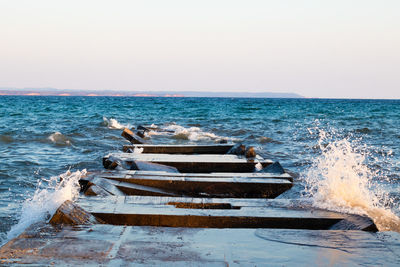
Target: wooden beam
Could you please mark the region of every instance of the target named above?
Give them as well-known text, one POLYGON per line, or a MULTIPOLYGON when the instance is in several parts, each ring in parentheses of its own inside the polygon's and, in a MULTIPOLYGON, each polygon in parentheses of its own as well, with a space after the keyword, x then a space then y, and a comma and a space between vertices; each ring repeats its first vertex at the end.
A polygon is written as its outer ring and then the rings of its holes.
POLYGON ((136 149, 143 149, 142 153, 163 154, 226 154, 234 145, 224 145, 220 144, 212 145, 148 145, 145 144, 141 145, 123 145, 123 151, 128 153, 136 149))
POLYGON ((216 173, 174 173, 162 171, 157 171, 123 170, 117 171, 104 171, 97 174, 102 177, 121 178, 132 178, 141 177, 145 178, 158 177, 178 177, 182 179, 191 178, 246 178, 269 179, 285 179, 293 182, 293 178, 287 173, 267 173, 261 172, 239 173, 228 173, 224 172, 216 173))
MULTIPOLYGON (((149 188, 155 188, 167 191, 177 195, 181 195, 196 197, 205 197, 224 198, 228 197, 237 198, 275 198, 292 187, 292 183, 285 179, 268 179, 246 178, 187 178, 175 177, 171 175, 170 177, 166 177, 162 176, 126 178, 107 177, 107 179, 137 185, 145 186, 149 188)), ((117 187, 122 191, 127 192, 120 187, 117 187)), ((130 193, 135 195, 135 192, 130 193)))
MULTIPOLYGON (((119 225, 146 226, 183 227, 208 228, 276 228, 299 229, 327 230, 348 217, 349 215, 315 209, 311 207, 302 208, 301 206, 288 206, 288 201, 276 200, 261 200, 257 199, 253 202, 249 199, 236 201, 231 199, 221 199, 217 202, 216 199, 200 199, 200 203, 219 203, 229 204, 233 208, 229 209, 226 205, 222 205, 220 209, 186 208, 176 208, 177 203, 192 203, 193 198, 176 198, 170 197, 166 198, 154 197, 139 197, 148 201, 146 204, 134 200, 139 198, 110 197, 100 199, 96 198, 79 199, 78 203, 82 208, 108 224, 119 225), (267 205, 261 206, 263 202, 267 205), (239 205, 241 201, 243 205, 239 205)), ((372 225, 372 221, 366 218, 372 225)))
POLYGON ((211 155, 207 154, 203 155, 181 155, 177 154, 173 155, 167 154, 146 154, 124 153, 113 153, 103 158, 103 163, 105 162, 117 160, 125 162, 128 166, 136 161, 150 162, 170 166, 177 168, 179 172, 190 173, 199 173, 222 172, 253 172, 257 163, 259 163, 264 167, 265 167, 273 163, 272 161, 263 159, 259 157, 253 160, 248 159, 234 155, 211 155))
POLYGON ((122 136, 126 139, 133 144, 142 144, 146 142, 140 137, 135 134, 130 130, 127 128, 125 128, 122 133, 121 136, 122 136))

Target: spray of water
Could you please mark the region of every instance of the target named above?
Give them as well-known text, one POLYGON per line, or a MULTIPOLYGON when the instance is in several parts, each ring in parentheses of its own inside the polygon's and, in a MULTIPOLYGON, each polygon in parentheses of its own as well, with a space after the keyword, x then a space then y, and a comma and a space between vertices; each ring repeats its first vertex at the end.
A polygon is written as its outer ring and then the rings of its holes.
POLYGON ((302 177, 306 184, 304 195, 311 198, 315 206, 325 209, 368 216, 372 218, 380 231, 400 231, 400 219, 391 209, 393 204, 384 188, 381 187, 376 178, 380 170, 374 170, 368 167, 366 163, 368 154, 366 147, 360 146, 359 141, 350 141, 350 138, 343 138, 336 140, 331 134, 319 129, 319 138, 318 147, 321 151, 321 155, 316 157, 311 167, 302 177))
POLYGON ((53 132, 48 138, 51 142, 57 145, 64 145, 68 146, 71 145, 71 141, 65 136, 62 133, 58 132, 53 132))
POLYGON ((17 236, 25 230, 29 226, 34 223, 42 221, 49 220, 51 217, 62 203, 67 200, 74 200, 79 194, 79 179, 86 175, 86 170, 78 171, 72 172, 68 171, 60 175, 51 177, 50 179, 40 181, 36 190, 33 196, 25 201, 22 208, 22 212, 18 224, 14 225, 8 233, 7 236, 8 240, 17 236), (46 187, 42 185, 46 183, 46 187))
POLYGON ((163 128, 164 130, 173 132, 173 138, 180 140, 201 141, 207 141, 212 140, 217 142, 224 141, 237 141, 237 139, 225 137, 223 136, 219 136, 211 132, 207 132, 198 127, 189 127, 187 128, 177 124, 171 124, 163 128))
POLYGON ((111 118, 109 119, 105 117, 103 117, 103 125, 107 126, 110 129, 119 129, 130 128, 131 126, 129 124, 127 125, 122 124, 115 119, 111 118))

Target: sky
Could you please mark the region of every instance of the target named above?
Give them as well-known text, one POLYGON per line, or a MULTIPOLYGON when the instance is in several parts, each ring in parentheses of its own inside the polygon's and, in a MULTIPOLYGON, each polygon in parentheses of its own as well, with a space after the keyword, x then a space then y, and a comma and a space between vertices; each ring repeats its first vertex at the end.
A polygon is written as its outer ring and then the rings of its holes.
POLYGON ((213 0, 192 1, 188 0, 135 1, 45 0, 0 0, 0 87, 25 88, 51 87, 65 89, 142 91, 205 91, 258 92, 292 92, 308 97, 339 98, 400 98, 400 0, 371 1, 367 0, 306 1, 298 0, 255 1, 213 0))

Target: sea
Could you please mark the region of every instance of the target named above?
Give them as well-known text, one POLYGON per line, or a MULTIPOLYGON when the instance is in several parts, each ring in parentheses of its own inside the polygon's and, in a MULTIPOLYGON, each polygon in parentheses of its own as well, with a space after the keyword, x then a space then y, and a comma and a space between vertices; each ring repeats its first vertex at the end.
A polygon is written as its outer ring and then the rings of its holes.
POLYGON ((287 99, 267 98, 105 97, 47 96, 0 96, 0 244, 16 236, 32 223, 48 220, 63 201, 76 198, 79 194, 78 179, 87 172, 102 170, 102 157, 111 152, 120 151, 123 145, 128 143, 121 136, 122 129, 145 125, 151 125, 169 131, 165 133, 153 131, 148 134, 148 141, 154 144, 211 144, 223 142, 238 143, 254 147, 262 157, 279 162, 294 178, 294 187, 279 198, 307 198, 318 208, 370 216, 378 226, 380 231, 400 231, 400 100, 287 99))

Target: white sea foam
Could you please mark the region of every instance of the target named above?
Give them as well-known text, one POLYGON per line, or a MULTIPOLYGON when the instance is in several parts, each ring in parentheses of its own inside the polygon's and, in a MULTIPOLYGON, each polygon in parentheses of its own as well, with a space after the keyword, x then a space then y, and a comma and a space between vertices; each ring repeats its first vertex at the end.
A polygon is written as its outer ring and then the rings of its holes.
POLYGON ((175 124, 171 124, 163 128, 164 130, 173 132, 173 137, 177 139, 187 140, 194 141, 213 140, 217 142, 224 140, 231 140, 233 141, 234 139, 226 137, 216 135, 216 134, 209 132, 202 131, 199 127, 191 127, 187 128, 180 125, 175 124))
POLYGON ((58 132, 54 132, 47 138, 53 143, 59 145, 67 145, 67 146, 71 145, 71 141, 65 136, 62 133, 58 132))
POLYGON ((133 154, 141 154, 143 152, 144 148, 142 147, 143 148, 134 147, 133 154))
POLYGON ((120 129, 129 128, 132 126, 128 125, 130 124, 126 125, 120 123, 115 119, 111 118, 109 119, 105 117, 103 117, 103 122, 105 126, 106 126, 110 129, 120 129))
POLYGON ((255 165, 255 170, 257 171, 261 171, 263 168, 262 164, 259 162, 255 165))
POLYGON ((302 177, 306 183, 306 187, 304 192, 307 197, 311 197, 315 206, 325 209, 368 216, 372 218, 380 231, 400 231, 400 219, 393 211, 393 203, 385 189, 378 184, 375 180, 380 170, 374 170, 368 167, 366 163, 366 159, 368 155, 368 150, 361 146, 355 141, 351 141, 347 138, 336 140, 332 139, 331 136, 324 131, 320 130, 319 133, 320 138, 318 147, 321 148, 321 155, 315 159, 312 166, 302 177))
POLYGON ((84 170, 72 172, 68 171, 60 175, 51 177, 49 180, 43 180, 38 183, 38 187, 33 196, 25 201, 22 208, 21 216, 18 223, 11 228, 7 235, 8 239, 14 238, 20 234, 29 226, 37 222, 49 220, 62 203, 67 200, 74 200, 79 194, 79 179, 87 174, 85 168, 84 170), (42 184, 46 183, 46 187, 43 188, 42 184))

